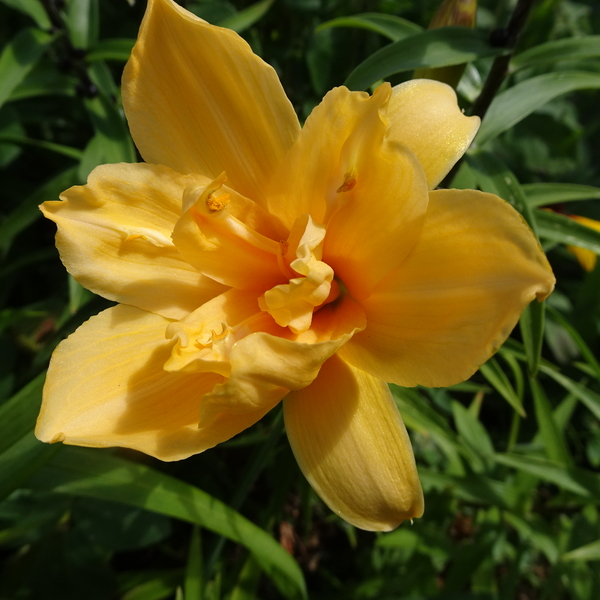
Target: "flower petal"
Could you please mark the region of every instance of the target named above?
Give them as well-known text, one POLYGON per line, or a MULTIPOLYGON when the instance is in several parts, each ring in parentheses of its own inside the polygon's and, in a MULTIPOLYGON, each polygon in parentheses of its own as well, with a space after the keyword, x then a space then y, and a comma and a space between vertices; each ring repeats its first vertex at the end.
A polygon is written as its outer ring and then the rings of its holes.
MULTIPOLYGON (((334 205, 346 195, 340 193, 344 186, 345 178, 354 175, 357 161, 363 164, 367 161, 370 153, 381 145, 387 124, 380 111, 385 107, 392 89, 387 84, 379 87, 373 96, 360 92, 352 92, 343 86, 331 90, 311 113, 303 127, 298 138, 274 174, 269 186, 268 197, 269 211, 280 218, 290 230, 298 215, 309 213, 316 223, 323 224, 334 205)), ((352 187, 357 183, 353 180, 352 187)))
POLYGON ((62 202, 46 202, 40 207, 46 217, 56 222, 58 226, 56 241, 62 260, 69 272, 85 287, 109 299, 139 307, 169 318, 181 318, 224 289, 222 285, 200 274, 182 258, 170 238, 172 229, 180 216, 183 190, 192 180, 165 167, 143 164, 120 164, 99 166, 90 174, 87 185, 72 187, 61 195, 62 202))
POLYGON ((480 125, 480 119, 476 117, 468 117, 463 114, 458 106, 455 92, 451 87, 441 82, 424 79, 416 79, 394 86, 387 113, 390 121, 389 137, 406 145, 415 153, 425 171, 430 190, 435 188, 469 147, 480 125))
POLYGON ((385 383, 349 365, 337 357, 333 357, 324 364, 319 375, 309 387, 291 393, 284 401, 285 425, 292 449, 302 471, 313 488, 330 508, 348 522, 362 529, 387 532, 404 520, 422 516, 423 510, 423 497, 410 441, 400 415, 385 383))
POLYGON ((354 335, 365 326, 364 311, 346 295, 337 302, 326 306, 316 313, 312 329, 295 336, 286 328, 278 326, 267 313, 262 313, 262 331, 251 333, 234 344, 230 351, 231 375, 224 383, 216 386, 212 393, 204 397, 201 409, 201 425, 208 427, 212 419, 224 412, 239 414, 264 408, 266 412, 291 390, 301 389, 309 385, 317 376, 322 364, 333 355, 354 335))
MULTIPOLYGON (((411 150, 400 144, 388 140, 385 136, 387 125, 378 114, 374 114, 365 134, 355 140, 354 149, 355 154, 351 170, 352 187, 347 191, 342 187, 327 226, 327 231, 323 251, 323 260, 333 268, 335 275, 344 285, 355 299, 360 300, 368 296, 375 285, 402 262, 418 239, 425 216, 428 202, 428 190, 424 172, 411 150)), ((360 126, 368 124, 365 118, 360 126)), ((375 105, 372 112, 378 113, 375 105)))
POLYGON ((172 342, 165 340, 164 333, 169 321, 159 316, 132 307, 116 306, 101 313, 82 325, 76 332, 60 344, 53 355, 44 389, 43 403, 36 430, 37 438, 47 442, 63 441, 68 444, 97 447, 120 446, 133 448, 164 460, 177 460, 200 452, 230 438, 256 421, 264 413, 248 414, 214 422, 209 430, 198 428, 202 397, 224 378, 211 373, 190 374, 165 372, 162 367, 170 355, 172 342))
POLYGON ((222 190, 219 178, 207 187, 189 186, 184 195, 184 206, 190 206, 177 223, 173 231, 172 238, 177 248, 183 257, 203 274, 221 283, 238 289, 255 290, 265 290, 286 280, 278 265, 279 243, 257 232, 233 215, 237 210, 235 206, 240 198, 235 192, 226 192, 220 197, 214 198, 211 191, 215 188, 222 190), (230 210, 232 204, 235 210, 230 210), (219 199, 226 198, 225 202, 219 199))
POLYGON ((384 380, 406 386, 448 386, 466 379, 499 348, 516 324, 522 311, 534 298, 543 299, 552 291, 555 280, 546 258, 537 240, 520 215, 505 202, 494 195, 470 190, 440 190, 431 192, 428 212, 419 242, 401 266, 377 286, 372 295, 362 303, 367 315, 367 327, 340 350, 340 355, 354 365, 384 380))
POLYGON ((261 199, 264 185, 298 135, 299 122, 274 70, 254 54, 246 42, 233 31, 210 25, 169 0, 150 0, 137 42, 124 72, 123 83, 123 102, 134 141, 146 162, 166 165, 182 173, 198 173, 213 178, 226 171, 234 189, 257 202, 261 199))

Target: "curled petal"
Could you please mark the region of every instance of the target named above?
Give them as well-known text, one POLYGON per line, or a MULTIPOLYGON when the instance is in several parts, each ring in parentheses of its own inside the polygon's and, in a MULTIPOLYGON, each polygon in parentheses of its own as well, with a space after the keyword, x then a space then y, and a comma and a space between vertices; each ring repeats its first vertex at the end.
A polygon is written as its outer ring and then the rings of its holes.
POLYGON ((294 336, 285 328, 277 326, 268 314, 264 312, 263 331, 249 334, 234 344, 230 351, 231 375, 223 384, 217 385, 212 393, 204 397, 201 409, 201 425, 208 427, 213 419, 223 414, 241 414, 258 410, 268 411, 291 390, 301 389, 309 385, 317 376, 323 363, 332 356, 358 331, 365 326, 364 313, 352 300, 346 297, 333 306, 327 306, 317 313, 311 330, 294 336))
POLYGON ((503 200, 491 194, 468 190, 441 190, 431 192, 428 212, 419 242, 400 267, 378 285, 371 296, 362 303, 367 316, 367 327, 340 350, 341 356, 355 366, 387 381, 406 386, 422 385, 432 387, 453 385, 470 377, 502 344, 516 324, 522 311, 532 300, 545 298, 554 288, 554 276, 539 243, 521 216, 503 200))
POLYGON ((238 289, 261 290, 267 289, 285 280, 278 265, 279 243, 259 233, 234 216, 237 209, 230 210, 230 205, 235 205, 243 200, 237 194, 222 187, 223 175, 208 186, 200 187, 193 185, 186 189, 183 198, 184 206, 190 206, 176 224, 172 236, 174 243, 183 257, 203 274, 221 283, 238 289))
POLYGON ((344 176, 352 171, 356 151, 371 151, 360 138, 369 138, 371 128, 381 122, 379 111, 387 101, 390 94, 389 86, 382 86, 372 97, 363 92, 352 92, 344 87, 335 88, 327 94, 306 120, 297 140, 274 173, 268 188, 268 201, 269 211, 280 218, 290 230, 297 217, 305 213, 310 214, 316 223, 324 223, 328 212, 339 196, 338 189, 344 184, 344 176))
POLYGON ((388 135, 390 139, 398 141, 408 146, 416 155, 426 173, 429 189, 435 188, 469 147, 479 128, 480 122, 478 117, 466 117, 458 106, 455 92, 451 87, 441 82, 425 79, 416 79, 394 86, 387 113, 390 123, 388 135))
POLYGON ((198 173, 214 178, 224 170, 228 172, 233 187, 246 196, 260 201, 270 175, 298 135, 299 123, 292 106, 286 97, 275 71, 254 54, 247 43, 233 31, 210 25, 169 0, 150 0, 137 41, 123 75, 123 102, 133 138, 146 162, 165 165, 185 173, 198 173))
POLYGON ((182 191, 196 178, 181 175, 165 167, 143 164, 117 164, 98 167, 90 174, 87 185, 72 187, 61 195, 61 201, 49 201, 40 206, 46 217, 56 222, 58 229, 56 243, 67 270, 85 287, 111 300, 133 305, 169 318, 181 318, 225 289, 222 285, 200 274, 183 259, 171 240, 171 232, 180 216, 182 191))
POLYGON ((301 469, 311 485, 327 505, 337 514, 350 523, 362 529, 387 532, 404 520, 422 516, 423 510, 423 497, 410 441, 400 415, 385 383, 349 365, 336 356, 325 362, 316 380, 308 387, 291 393, 284 401, 285 425, 292 449, 301 469))
POLYGON ((169 321, 159 316, 132 307, 116 306, 92 318, 59 345, 52 357, 44 390, 42 407, 36 429, 36 436, 43 441, 97 447, 120 446, 134 448, 163 460, 178 460, 200 452, 230 438, 256 421, 261 415, 248 415, 217 424, 209 430, 198 428, 202 397, 223 380, 222 376, 210 373, 168 373, 161 368, 171 353, 172 342, 165 340, 164 333, 169 321))

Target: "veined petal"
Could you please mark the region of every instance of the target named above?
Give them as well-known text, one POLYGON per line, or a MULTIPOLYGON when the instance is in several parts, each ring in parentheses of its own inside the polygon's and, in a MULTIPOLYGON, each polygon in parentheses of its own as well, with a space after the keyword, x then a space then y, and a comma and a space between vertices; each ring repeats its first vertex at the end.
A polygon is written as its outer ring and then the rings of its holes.
POLYGON ((385 383, 349 365, 337 357, 333 357, 324 364, 318 376, 310 386, 291 393, 284 401, 285 425, 292 449, 302 471, 311 485, 327 505, 337 514, 350 523, 362 529, 378 531, 390 531, 404 520, 422 516, 423 510, 423 497, 410 441, 400 415, 385 383))
POLYGON ((448 386, 467 379, 499 348, 516 324, 522 311, 534 298, 543 299, 553 290, 555 280, 546 258, 537 240, 520 215, 505 202, 494 195, 470 190, 439 190, 430 193, 430 203, 420 240, 402 265, 376 287, 371 296, 361 303, 367 315, 367 327, 340 350, 340 355, 355 366, 387 381, 406 386, 448 386))
POLYGON ((286 280, 278 265, 279 243, 259 233, 232 215, 229 208, 230 204, 236 204, 238 196, 222 187, 222 176, 208 186, 200 187, 192 185, 185 191, 183 199, 184 207, 190 207, 177 222, 172 234, 173 241, 183 257, 203 274, 223 284, 239 289, 265 290, 286 280), (217 190, 222 196, 216 196, 217 190))
POLYGON ((346 175, 352 173, 357 153, 372 151, 368 138, 382 138, 379 130, 383 127, 379 110, 386 104, 391 88, 382 85, 373 97, 363 92, 352 92, 343 86, 331 90, 309 116, 297 140, 275 172, 269 185, 268 196, 269 212, 278 216, 290 230, 297 217, 305 213, 310 214, 316 223, 324 223, 327 213, 340 196, 339 189, 344 183, 346 175), (372 132, 373 126, 378 130, 372 132))
POLYGON ((50 201, 40 205, 44 215, 58 224, 56 243, 65 267, 83 286, 108 299, 136 306, 169 318, 182 318, 203 303, 226 289, 222 285, 200 274, 182 258, 171 239, 171 232, 181 214, 181 200, 184 189, 193 181, 204 181, 203 178, 180 175, 166 167, 144 164, 119 164, 99 166, 90 174, 87 185, 72 187, 60 196, 62 201, 50 201))
POLYGON ((150 0, 137 41, 123 75, 123 102, 134 141, 147 162, 167 165, 180 172, 202 174, 213 178, 226 171, 234 188, 247 197, 260 201, 268 179, 298 135, 299 123, 292 106, 286 96, 274 70, 253 53, 248 44, 233 31, 210 25, 169 0, 150 0))
POLYGON ((59 345, 53 355, 45 384, 42 408, 36 428, 36 436, 43 441, 97 447, 120 446, 133 448, 164 460, 177 460, 203 451, 231 437, 254 422, 249 415, 218 424, 210 430, 198 429, 202 397, 224 378, 211 373, 190 374, 165 372, 162 367, 171 353, 172 342, 165 339, 164 333, 169 321, 157 315, 128 306, 115 306, 93 317, 59 345))
POLYGON ((479 116, 468 117, 463 114, 458 106, 455 92, 451 87, 441 82, 424 79, 416 79, 394 86, 388 106, 387 115, 390 122, 389 137, 406 145, 415 153, 425 171, 430 190, 435 188, 469 147, 480 125, 479 116))
POLYGON ((401 263, 413 247, 420 234, 428 204, 428 191, 426 178, 422 168, 412 151, 405 146, 389 140, 385 135, 387 124, 378 113, 377 107, 373 106, 372 121, 365 132, 357 139, 349 139, 355 147, 355 154, 346 184, 340 187, 332 214, 327 223, 327 235, 324 242, 323 260, 333 268, 336 276, 344 285, 355 299, 360 300, 368 296, 376 284, 401 263))

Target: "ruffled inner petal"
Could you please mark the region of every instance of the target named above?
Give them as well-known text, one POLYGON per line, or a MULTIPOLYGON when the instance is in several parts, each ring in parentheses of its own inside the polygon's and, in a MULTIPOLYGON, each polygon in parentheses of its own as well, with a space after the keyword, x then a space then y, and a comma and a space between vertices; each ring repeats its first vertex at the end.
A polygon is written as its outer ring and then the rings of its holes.
POLYGON ((41 209, 45 216, 58 224, 58 232, 56 242, 63 262, 68 270, 83 286, 111 300, 133 305, 169 318, 182 318, 201 304, 223 291, 224 286, 202 275, 185 260, 171 241, 171 233, 181 213, 181 200, 184 189, 193 182, 207 184, 210 180, 179 174, 166 167, 144 164, 117 164, 98 167, 90 174, 87 185, 73 187, 63 193, 60 202, 53 201, 42 204, 41 209))

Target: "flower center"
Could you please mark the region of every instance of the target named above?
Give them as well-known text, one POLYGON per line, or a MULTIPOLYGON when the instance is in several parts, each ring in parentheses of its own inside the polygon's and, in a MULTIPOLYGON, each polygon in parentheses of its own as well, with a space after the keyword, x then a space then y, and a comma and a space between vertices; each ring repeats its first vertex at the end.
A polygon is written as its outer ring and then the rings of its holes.
POLYGON ((259 299, 259 305, 262 310, 269 313, 278 325, 289 328, 293 333, 301 333, 307 331, 311 326, 313 314, 318 307, 335 300, 340 294, 339 286, 334 279, 333 269, 322 261, 322 245, 326 232, 325 227, 314 223, 310 215, 304 214, 296 219, 287 241, 280 243, 280 252, 278 263, 282 272, 289 279, 289 283, 277 285, 264 293, 259 299))

